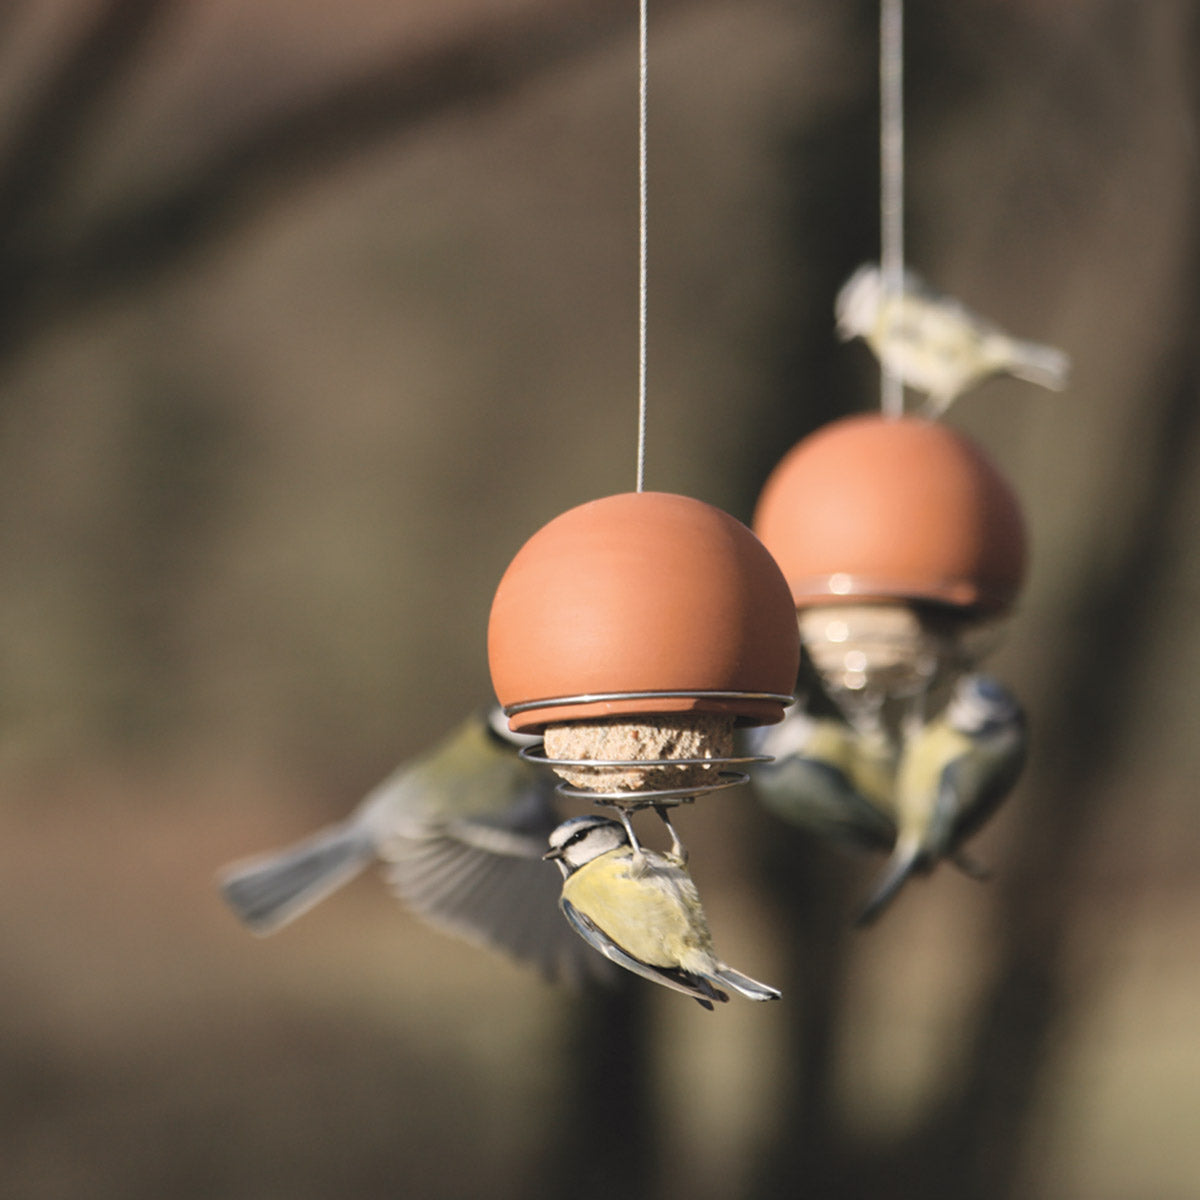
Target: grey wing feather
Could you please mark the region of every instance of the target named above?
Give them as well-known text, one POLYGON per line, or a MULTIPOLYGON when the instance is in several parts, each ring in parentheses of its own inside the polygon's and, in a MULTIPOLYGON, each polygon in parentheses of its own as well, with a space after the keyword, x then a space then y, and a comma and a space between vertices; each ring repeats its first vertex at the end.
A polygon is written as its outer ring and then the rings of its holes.
POLYGON ((956 824, 963 810, 964 799, 969 799, 964 789, 970 783, 970 774, 963 771, 963 764, 961 760, 948 764, 943 770, 939 779, 936 799, 921 841, 926 858, 934 862, 949 851, 955 835, 956 824))
POLYGON ((1024 768, 1028 749, 1027 734, 1023 720, 1016 723, 994 750, 988 760, 975 764, 972 772, 963 771, 963 777, 945 781, 946 785, 953 785, 961 798, 954 831, 954 840, 956 845, 976 832, 990 817, 1014 788, 1024 768))
POLYGON ((586 943, 616 964, 646 979, 695 998, 706 1008, 712 1010, 712 1000, 728 1002, 728 995, 713 986, 705 979, 649 965, 631 956, 612 941, 590 920, 568 901, 562 899, 560 907, 570 925, 586 943))
MULTIPOLYGON (((587 979, 611 979, 611 970, 583 948, 558 916, 561 879, 554 865, 542 861, 547 835, 509 831, 495 824, 455 820, 440 826, 429 825, 421 836, 398 835, 383 841, 379 852, 388 865, 387 876, 391 888, 411 908, 432 925, 536 966, 549 979, 575 985, 587 979)), ((547 833, 557 823, 548 807, 547 833)))
POLYGON ((374 855, 374 842, 369 833, 351 821, 327 828, 283 851, 240 861, 223 870, 217 879, 226 902, 253 933, 265 935, 275 931, 303 913, 361 872, 374 855))

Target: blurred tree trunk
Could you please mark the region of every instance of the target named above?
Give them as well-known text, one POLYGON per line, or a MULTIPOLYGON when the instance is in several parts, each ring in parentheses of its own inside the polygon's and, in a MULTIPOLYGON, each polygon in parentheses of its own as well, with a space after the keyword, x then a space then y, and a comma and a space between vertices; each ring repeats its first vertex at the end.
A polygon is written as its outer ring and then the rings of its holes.
POLYGON ((622 972, 613 987, 594 987, 578 1001, 562 1056, 566 1089, 563 1105, 549 1131, 545 1175, 536 1194, 570 1196, 579 1200, 610 1200, 615 1196, 644 1200, 657 1194, 661 1167, 657 1155, 662 1116, 656 1111, 653 1082, 655 1051, 649 1020, 651 987, 622 972))

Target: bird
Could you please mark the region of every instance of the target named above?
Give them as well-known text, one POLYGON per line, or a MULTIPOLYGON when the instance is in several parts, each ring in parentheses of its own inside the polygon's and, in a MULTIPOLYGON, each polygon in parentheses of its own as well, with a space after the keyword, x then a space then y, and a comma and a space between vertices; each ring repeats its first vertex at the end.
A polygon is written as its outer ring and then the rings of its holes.
POLYGON ((1025 713, 1013 694, 991 675, 971 674, 960 677, 943 712, 907 736, 897 769, 894 796, 894 816, 898 830, 894 848, 881 880, 857 919, 860 927, 875 920, 914 873, 931 871, 938 861, 949 856, 971 875, 981 872, 961 854, 960 846, 984 824, 1015 785, 1027 758, 1028 736, 1025 713))
POLYGON ((766 809, 788 822, 834 842, 863 849, 890 850, 897 834, 890 812, 895 763, 891 742, 882 732, 874 736, 858 732, 842 719, 811 714, 801 701, 777 724, 747 730, 748 748, 756 754, 769 755, 774 761, 757 766, 753 779, 756 793, 766 809))
POLYGON ((900 293, 887 283, 878 265, 868 263, 858 268, 842 287, 834 304, 838 333, 843 341, 863 336, 885 369, 927 397, 926 416, 939 417, 958 397, 993 375, 1003 372, 1055 391, 1065 388, 1071 365, 1069 356, 1057 348, 1013 338, 954 299, 935 292, 914 273, 906 271, 900 293))
POLYGON ((731 969, 717 957, 697 889, 679 856, 632 846, 624 823, 591 813, 567 819, 551 833, 545 857, 557 863, 563 877, 560 907, 569 924, 588 944, 614 963, 651 981, 694 998, 711 1012, 714 1002, 728 1002, 726 987, 749 999, 760 1001, 779 999, 780 991, 731 969))
POLYGON ((430 750, 398 769, 363 799, 349 816, 284 849, 231 864, 218 874, 219 890, 238 918, 255 934, 267 935, 283 927, 378 860, 383 862, 390 887, 411 910, 433 926, 536 967, 549 980, 572 985, 613 976, 612 968, 585 949, 562 923, 558 910, 559 879, 542 859, 547 837, 563 818, 555 802, 554 778, 549 771, 518 756, 521 747, 536 740, 510 732, 500 708, 477 710, 430 750))

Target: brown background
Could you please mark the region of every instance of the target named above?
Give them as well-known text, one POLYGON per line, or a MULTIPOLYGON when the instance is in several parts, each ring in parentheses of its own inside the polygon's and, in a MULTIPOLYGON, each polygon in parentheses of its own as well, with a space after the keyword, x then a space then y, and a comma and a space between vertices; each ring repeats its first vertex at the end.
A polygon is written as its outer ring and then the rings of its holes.
MULTIPOLYGON (((25 1198, 583 1196, 817 1196, 1190 1200, 1200 1188, 1200 995, 1196 699, 1197 629, 1197 23, 1193 4, 990 0, 911 6, 907 63, 909 255, 924 275, 1012 331, 1064 346, 1077 365, 1064 395, 997 380, 962 401, 948 418, 986 444, 1026 502, 1035 552, 1031 582, 994 666, 1029 703, 1036 740, 1029 773, 976 849, 998 872, 985 888, 947 870, 918 885, 867 935, 847 923, 877 864, 844 858, 772 823, 746 790, 710 800, 680 818, 720 950, 740 968, 785 987, 779 1006, 732 1005, 716 1014, 640 984, 586 1002, 555 992, 501 960, 425 930, 368 877, 270 942, 253 941, 222 908, 211 883, 218 865, 315 828, 490 695, 482 637, 493 586, 524 537, 567 506, 633 486, 636 379, 636 5, 597 1, 13 0, 0 10, 0 1194, 25 1198)), ((809 428, 877 401, 870 355, 832 338, 832 295, 877 248, 876 6, 843 0, 660 0, 652 4, 649 487, 691 493, 747 519, 766 471, 809 428)))

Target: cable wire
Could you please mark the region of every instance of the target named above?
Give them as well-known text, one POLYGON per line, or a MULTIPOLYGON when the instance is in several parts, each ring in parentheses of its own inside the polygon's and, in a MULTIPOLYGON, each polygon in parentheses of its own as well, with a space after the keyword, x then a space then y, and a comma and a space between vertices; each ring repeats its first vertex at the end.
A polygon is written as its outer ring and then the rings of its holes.
POLYGON ((639 105, 638 121, 639 131, 639 251, 638 364, 638 419, 636 491, 644 491, 647 413, 647 329, 648 273, 647 239, 648 219, 647 153, 648 47, 648 0, 639 0, 639 78, 638 83, 639 105))
MULTIPOLYGON (((903 99, 903 0, 881 0, 880 17, 880 185, 881 269, 885 299, 902 295, 904 279, 904 122, 903 99)), ((903 383, 900 376, 881 365, 881 409, 886 416, 901 416, 904 409, 903 383)))

